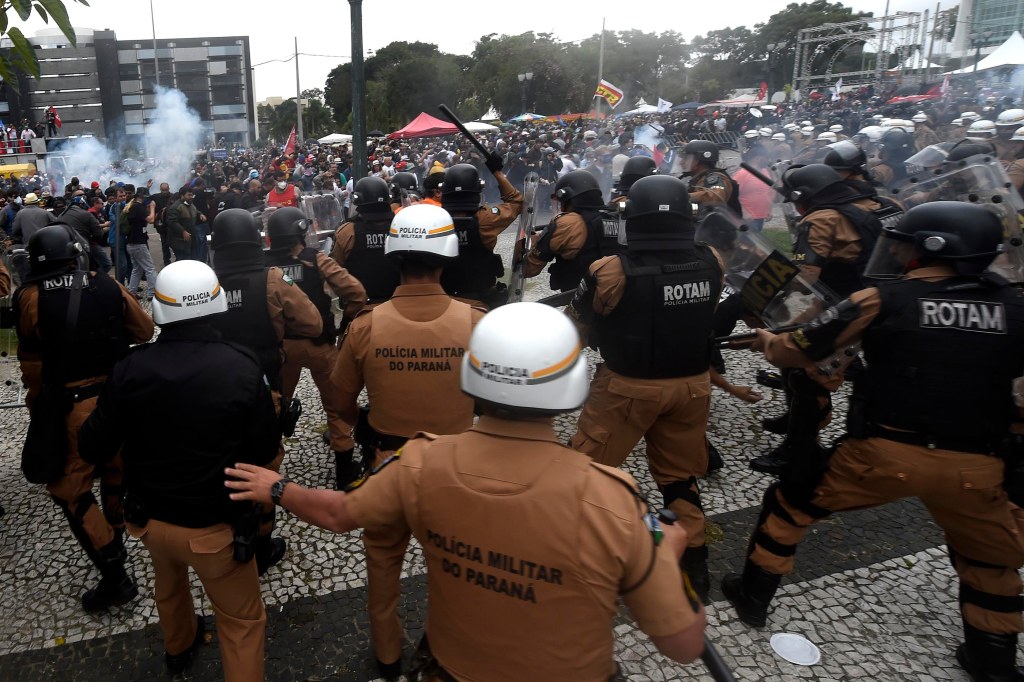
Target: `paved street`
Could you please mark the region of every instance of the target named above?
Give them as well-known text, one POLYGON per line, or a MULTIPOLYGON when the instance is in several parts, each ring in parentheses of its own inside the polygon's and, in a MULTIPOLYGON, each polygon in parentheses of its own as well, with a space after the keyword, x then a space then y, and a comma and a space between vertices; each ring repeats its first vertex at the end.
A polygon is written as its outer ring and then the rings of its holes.
MULTIPOLYGON (((716 391, 708 435, 725 457, 726 466, 703 484, 703 502, 708 516, 711 571, 714 585, 708 632, 740 680, 948 680, 967 681, 952 655, 960 637, 956 582, 939 530, 915 500, 835 517, 813 528, 798 553, 796 573, 784 581, 765 630, 754 630, 740 623, 716 587, 724 572, 739 569, 763 491, 772 479, 748 470, 746 460, 771 448, 781 437, 761 433, 760 418, 778 413, 781 394, 766 390, 767 400, 752 407, 716 391), (787 663, 772 652, 768 638, 782 631, 803 634, 821 649, 821 663, 808 668, 787 663)), ((8 510, 0 525, 0 680, 134 681, 164 678, 162 645, 153 598, 152 573, 144 548, 133 539, 128 543, 133 570, 140 583, 141 597, 131 604, 94 617, 82 613, 78 597, 98 579, 41 486, 26 485, 17 466, 28 419, 24 408, 0 409, 0 503, 8 510)), ((268 608, 267 680, 373 680, 366 613, 364 559, 358 533, 333 535, 281 514, 279 532, 289 543, 288 557, 263 578, 263 595, 268 608)), ((325 423, 313 382, 305 372, 299 390, 305 409, 294 437, 287 440, 283 472, 303 484, 325 486, 333 481, 330 451, 320 440, 325 423)), ((623 612, 617 624, 617 657, 628 680, 711 680, 700 663, 683 667, 663 660, 623 612)), ((415 545, 407 556, 401 609, 407 628, 409 655, 420 634, 425 612, 425 578, 422 554, 415 545)), ((735 383, 750 384, 764 359, 748 352, 727 352, 728 376, 735 383)), ((204 646, 188 679, 215 680, 221 677, 217 646, 204 646)), ((626 465, 651 500, 661 500, 646 469, 642 442, 626 465)), ((527 300, 548 294, 545 273, 527 289, 527 300)), ((558 419, 558 431, 566 440, 574 433, 575 414, 558 419)), ((213 626, 212 612, 196 583, 193 588, 197 606, 213 626)), ((0 381, 18 382, 16 363, 0 364, 0 381)), ((153 414, 153 437, 159 438, 162 430, 189 426, 164 424, 153 414)), ((0 401, 14 401, 16 387, 0 385, 0 401)), ((837 422, 846 411, 843 393, 836 397, 837 422)), ((505 234, 501 246, 507 258, 512 235, 505 234)), ((835 422, 827 434, 838 435, 835 422)))

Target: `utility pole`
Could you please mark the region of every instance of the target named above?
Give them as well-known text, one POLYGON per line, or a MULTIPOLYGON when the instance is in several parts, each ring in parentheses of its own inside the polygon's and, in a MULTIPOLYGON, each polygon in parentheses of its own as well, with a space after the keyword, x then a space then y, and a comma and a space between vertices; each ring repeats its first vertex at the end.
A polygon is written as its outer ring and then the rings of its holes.
POLYGON ((160 84, 159 65, 157 51, 157 43, 155 29, 155 19, 152 0, 150 0, 151 18, 152 37, 154 56, 155 83, 158 88, 160 84))
POLYGON ((351 50, 352 114, 353 125, 352 132, 352 162, 353 180, 357 181, 366 176, 366 135, 365 106, 365 78, 363 52, 362 19, 361 10, 362 0, 349 0, 350 8, 351 38, 351 50))
POLYGON ((297 133, 296 138, 296 146, 303 140, 302 108, 301 99, 301 93, 299 79, 299 66, 297 42, 297 37, 295 37, 295 48, 294 53, 296 76, 296 100, 297 118, 296 129, 297 133))
MULTIPOLYGON (((599 60, 598 87, 600 84, 603 79, 603 59, 605 36, 605 18, 602 18, 602 26, 599 53, 599 60)), ((595 95, 595 114, 600 114, 600 103, 601 99, 595 95)))
MULTIPOLYGON (((933 55, 936 29, 938 28, 938 23, 940 19, 940 13, 941 3, 937 2, 933 22, 932 31, 929 37, 929 47, 927 57, 924 82, 926 83, 930 80, 931 72, 931 67, 933 55)), ((927 18, 925 23, 927 26, 927 18)))

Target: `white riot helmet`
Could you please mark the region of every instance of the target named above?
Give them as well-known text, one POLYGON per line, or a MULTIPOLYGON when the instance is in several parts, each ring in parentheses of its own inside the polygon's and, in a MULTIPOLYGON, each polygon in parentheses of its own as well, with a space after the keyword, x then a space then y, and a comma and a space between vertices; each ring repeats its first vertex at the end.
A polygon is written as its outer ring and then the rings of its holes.
POLYGON ((800 130, 801 133, 806 136, 812 135, 814 132, 814 127, 810 125, 804 125, 800 130))
POLYGON ((766 138, 771 137, 772 133, 772 129, 769 127, 761 127, 759 131, 760 136, 766 138))
POLYGON ((919 112, 911 118, 912 122, 916 124, 924 123, 928 121, 927 115, 923 112, 919 112))
POLYGON ((196 260, 181 260, 164 267, 157 276, 153 306, 153 320, 161 326, 227 312, 227 302, 215 273, 208 265, 196 260))
POLYGON ((837 141, 837 137, 835 132, 827 131, 821 133, 817 136, 816 140, 820 142, 833 143, 837 141))
POLYGON ((478 399, 504 406, 553 413, 567 412, 576 409, 586 400, 589 388, 587 362, 581 352, 581 343, 576 329, 567 316, 555 308, 534 302, 520 302, 499 307, 485 315, 476 326, 471 337, 468 351, 462 360, 461 387, 464 392, 478 399))
POLYGON ((750 129, 743 133, 744 138, 749 140, 756 139, 760 137, 760 132, 756 129, 750 129))
POLYGON ((792 131, 798 129, 799 127, 797 124, 793 123, 788 123, 782 126, 785 131, 792 131))
POLYGON ((840 124, 834 124, 829 127, 829 132, 836 133, 842 132, 843 128, 844 127, 840 124))
POLYGON ((786 137, 785 133, 780 132, 778 133, 774 133, 771 137, 772 140, 781 141, 786 141, 786 137))
POLYGON ((800 122, 800 126, 803 127, 813 127, 813 123, 809 120, 805 120, 800 122))
POLYGON ((981 117, 978 113, 970 111, 968 112, 962 112, 960 117, 964 124, 964 125, 968 125, 972 122, 980 119, 981 117))
POLYGON ((385 244, 385 255, 409 255, 436 257, 439 266, 458 257, 458 238, 451 215, 441 207, 429 204, 416 204, 401 209, 392 220, 385 244))
POLYGON ((973 140, 988 140, 994 138, 997 133, 996 124, 989 120, 976 120, 971 124, 966 133, 966 138, 973 140))
POLYGON ((961 118, 956 118, 951 121, 950 125, 956 126, 959 127, 963 127, 964 123, 963 119, 961 118))
POLYGON ((1015 131, 1013 135, 1010 139, 1012 141, 1024 141, 1024 125, 1015 131))
POLYGON ((1024 109, 1018 108, 1004 110, 998 116, 995 123, 998 128, 1003 128, 1012 130, 1016 130, 1020 126, 1024 125, 1024 109))

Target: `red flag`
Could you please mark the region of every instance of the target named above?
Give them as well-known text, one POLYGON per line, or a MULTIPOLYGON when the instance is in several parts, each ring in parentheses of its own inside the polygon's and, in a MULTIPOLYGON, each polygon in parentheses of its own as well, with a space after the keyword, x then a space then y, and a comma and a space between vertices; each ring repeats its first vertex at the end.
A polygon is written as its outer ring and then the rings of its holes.
POLYGON ((759 92, 758 91, 757 102, 766 98, 767 92, 767 82, 762 81, 760 85, 759 92))
POLYGON ((54 121, 57 128, 60 129, 62 126, 62 122, 59 113, 55 112, 54 121))
POLYGON ((294 152, 296 147, 296 131, 295 126, 293 126, 290 133, 286 144, 283 151, 284 157, 294 152))

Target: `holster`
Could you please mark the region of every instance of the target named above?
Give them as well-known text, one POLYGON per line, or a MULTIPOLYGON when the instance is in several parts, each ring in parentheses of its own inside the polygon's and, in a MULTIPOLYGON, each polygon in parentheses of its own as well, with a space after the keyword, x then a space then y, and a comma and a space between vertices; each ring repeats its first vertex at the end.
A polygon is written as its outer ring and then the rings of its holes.
POLYGON ((353 436, 356 443, 364 449, 364 458, 368 457, 365 452, 370 452, 369 461, 372 461, 373 454, 376 449, 387 450, 396 450, 403 446, 408 439, 404 437, 377 432, 370 423, 368 418, 370 411, 370 407, 360 407, 358 417, 353 436))
POLYGON ((294 434, 297 422, 302 413, 301 401, 297 398, 293 397, 289 399, 283 396, 281 397, 281 408, 279 418, 280 427, 283 435, 286 437, 290 437, 294 434))
POLYGON ((244 509, 237 512, 232 523, 233 533, 233 557, 236 562, 246 563, 252 560, 255 555, 255 544, 259 530, 261 510, 257 504, 247 504, 244 509))

